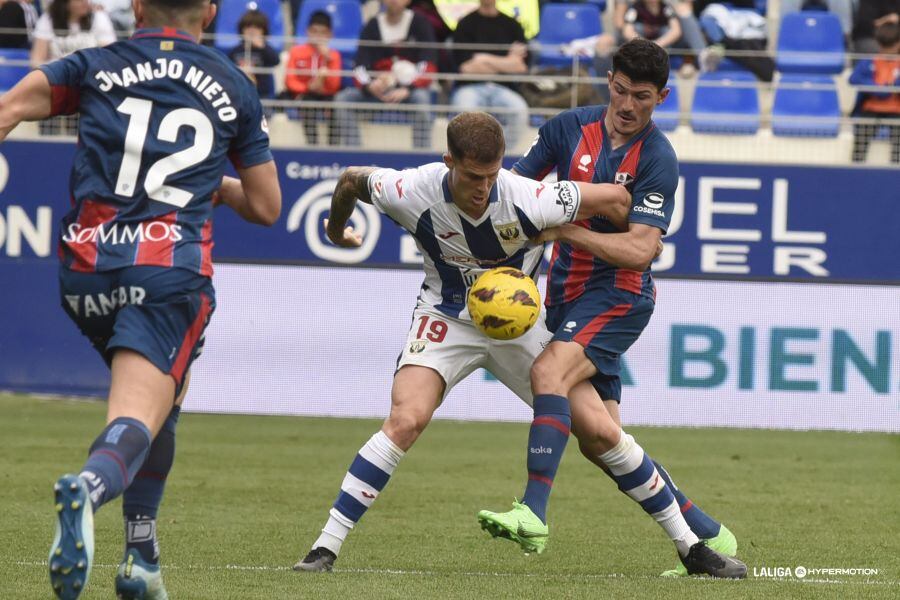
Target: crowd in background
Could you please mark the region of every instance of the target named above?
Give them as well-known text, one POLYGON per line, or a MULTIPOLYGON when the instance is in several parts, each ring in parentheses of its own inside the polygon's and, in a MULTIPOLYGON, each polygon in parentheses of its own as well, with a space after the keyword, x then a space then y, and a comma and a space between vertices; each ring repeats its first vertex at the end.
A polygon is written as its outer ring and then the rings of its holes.
MULTIPOLYGON (((302 121, 308 143, 319 144, 318 122, 327 123, 327 144, 360 145, 359 120, 367 117, 363 104, 413 106, 404 112, 412 126, 415 147, 431 147, 431 105, 440 100, 464 111, 478 107, 497 112, 510 146, 517 144, 528 124, 528 108, 539 101, 515 76, 536 72, 530 42, 540 28, 540 2, 536 0, 386 0, 362 28, 355 58, 344 57, 332 47, 332 18, 327 11, 313 11, 306 24, 297 22, 303 0, 288 0, 298 42, 287 50, 283 81, 276 81, 273 72, 282 61, 282 40, 270 41, 269 18, 252 3, 236 27, 241 39, 226 53, 255 82, 261 98, 301 101, 289 114, 302 121), (458 74, 454 85, 434 83, 436 72, 458 74), (495 44, 494 49, 472 50, 471 44, 495 44), (332 99, 338 102, 334 111, 321 106, 332 99), (338 72, 352 69, 353 77, 342 77, 338 72), (433 44, 420 47, 405 45, 410 42, 433 44), (317 108, 304 108, 306 102, 314 103, 317 108)), ((758 53, 738 53, 732 58, 763 81, 772 81, 776 65, 767 53, 768 26, 755 0, 730 0, 726 3, 704 0, 610 0, 612 29, 590 38, 572 40, 567 51, 584 59, 593 74, 602 77, 611 67, 611 56, 617 46, 640 35, 675 51, 674 64, 683 78, 715 69, 727 52, 753 49, 758 53)), ((28 49, 33 67, 84 48, 107 45, 130 34, 135 25, 130 0, 0 0, 0 48, 28 49)), ((871 59, 855 61, 851 85, 900 85, 900 0, 780 0, 781 14, 799 10, 825 10, 839 16, 848 51, 880 55, 871 59)), ((852 115, 887 119, 893 143, 892 160, 900 159, 900 93, 861 92, 852 115)), ((853 160, 862 160, 878 126, 856 126, 853 160)), ((602 103, 609 92, 601 83, 583 100, 602 103)), ((71 124, 61 132, 71 133, 71 124)))

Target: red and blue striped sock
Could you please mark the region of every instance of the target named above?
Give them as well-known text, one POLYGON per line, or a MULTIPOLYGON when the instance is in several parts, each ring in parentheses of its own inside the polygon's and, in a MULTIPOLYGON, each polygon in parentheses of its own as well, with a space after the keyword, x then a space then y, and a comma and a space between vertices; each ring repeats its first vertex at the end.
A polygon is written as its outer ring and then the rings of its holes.
POLYGON ((104 504, 119 496, 130 484, 148 454, 152 439, 149 429, 138 420, 128 417, 119 417, 110 422, 91 447, 89 457, 80 474, 87 484, 94 511, 104 504))
POLYGON ((570 432, 571 420, 569 403, 566 397, 549 394, 543 394, 534 396, 534 416, 529 435, 527 460, 528 480, 522 502, 527 505, 545 524, 547 506, 554 479, 564 452, 570 432))
POLYGON ((126 534, 125 551, 136 549, 147 563, 156 564, 159 560, 159 549, 156 532, 156 519, 162 499, 167 477, 173 465, 175 452, 175 431, 181 407, 175 406, 151 445, 149 454, 131 484, 124 492, 122 505, 126 534))

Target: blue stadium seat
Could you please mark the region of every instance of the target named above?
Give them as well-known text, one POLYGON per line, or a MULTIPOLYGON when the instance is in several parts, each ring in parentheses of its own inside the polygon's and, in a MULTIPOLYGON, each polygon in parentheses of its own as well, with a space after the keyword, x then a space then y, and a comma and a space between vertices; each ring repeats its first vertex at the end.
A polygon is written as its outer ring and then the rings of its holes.
POLYGON ((834 137, 838 136, 841 114, 837 90, 831 77, 822 75, 783 74, 778 82, 772 112, 772 127, 774 135, 787 136, 819 136, 834 137), (806 88, 784 88, 782 84, 802 85, 806 88), (803 120, 804 116, 823 119, 812 122, 803 120), (810 85, 827 86, 827 89, 809 89, 810 85))
POLYGON ((694 132, 724 134, 755 134, 759 128, 760 112, 756 78, 750 72, 713 72, 701 74, 696 85, 692 106, 691 124, 694 132))
MULTIPOLYGON (((602 30, 600 18, 600 10, 596 4, 580 4, 552 3, 543 5, 541 13, 541 28, 536 38, 538 43, 544 46, 555 46, 567 43, 575 39, 584 38, 600 34, 602 30)), ((541 48, 538 60, 539 64, 550 66, 564 66, 571 65, 573 59, 564 55, 554 48, 541 48)))
POLYGON ((338 50, 344 59, 345 67, 351 65, 356 53, 359 37, 363 26, 361 8, 358 0, 304 0, 295 25, 295 34, 298 38, 303 39, 311 16, 314 12, 319 11, 327 12, 331 17, 332 21, 333 39, 331 47, 338 50))
POLYGON ((4 92, 12 88, 23 78, 29 73, 30 69, 29 62, 31 52, 27 49, 0 49, 0 92, 4 92), (12 65, 6 64, 12 61, 21 61, 21 65, 12 65))
POLYGON ((229 50, 240 42, 238 35, 237 26, 243 14, 249 10, 256 9, 266 14, 269 20, 269 35, 277 38, 269 43, 276 49, 282 48, 284 40, 276 39, 284 35, 284 22, 281 10, 281 0, 223 0, 218 3, 218 15, 216 19, 216 36, 215 46, 222 50, 229 50))
POLYGON ((787 14, 783 16, 779 33, 776 60, 777 69, 783 72, 836 74, 842 71, 845 63, 844 38, 839 16, 829 12, 805 11, 787 14))
POLYGON ((675 72, 671 72, 669 78, 667 85, 670 91, 665 101, 653 111, 653 122, 663 131, 672 131, 676 129, 679 123, 679 102, 678 83, 675 72))
POLYGON ((607 5, 607 0, 585 0, 585 3, 593 4, 597 6, 601 13, 606 9, 607 5))

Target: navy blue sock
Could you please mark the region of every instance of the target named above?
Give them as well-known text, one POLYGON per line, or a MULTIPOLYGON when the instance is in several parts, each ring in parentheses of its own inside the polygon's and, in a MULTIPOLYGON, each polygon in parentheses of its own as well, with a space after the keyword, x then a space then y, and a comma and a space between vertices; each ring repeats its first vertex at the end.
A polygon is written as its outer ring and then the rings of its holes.
POLYGON ((174 462, 175 448, 175 431, 181 408, 176 405, 171 412, 151 446, 147 457, 131 484, 123 494, 123 514, 125 525, 126 553, 131 549, 136 549, 145 561, 155 564, 159 562, 159 547, 156 532, 156 519, 163 494, 167 477, 174 462))
POLYGON ((110 422, 90 448, 90 454, 80 475, 88 484, 91 501, 95 511, 104 504, 119 496, 129 485, 148 454, 152 439, 150 432, 145 425, 135 419, 127 417, 120 417, 110 422))
POLYGON ((701 539, 710 539, 716 537, 719 533, 721 524, 712 518, 704 512, 688 498, 684 494, 672 481, 669 475, 662 465, 653 460, 657 470, 668 486, 673 492, 682 513, 691 530, 701 539))
POLYGON ((528 480, 522 502, 528 506, 542 521, 546 523, 546 509, 554 479, 567 443, 571 426, 570 407, 566 397, 548 394, 534 396, 534 416, 529 435, 527 462, 528 480))

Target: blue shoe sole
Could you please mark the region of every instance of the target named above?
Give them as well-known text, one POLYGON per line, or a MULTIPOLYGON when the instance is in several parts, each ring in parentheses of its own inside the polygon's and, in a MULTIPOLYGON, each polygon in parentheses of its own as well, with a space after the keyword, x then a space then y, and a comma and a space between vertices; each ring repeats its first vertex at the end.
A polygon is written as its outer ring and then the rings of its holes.
POLYGON ((53 591, 60 600, 76 600, 87 583, 90 570, 90 548, 93 532, 83 532, 83 524, 86 510, 91 510, 89 498, 77 476, 65 475, 59 479, 54 487, 55 507, 58 520, 58 537, 51 548, 48 560, 50 580, 53 591))

